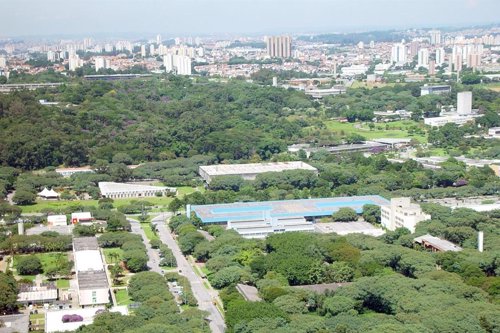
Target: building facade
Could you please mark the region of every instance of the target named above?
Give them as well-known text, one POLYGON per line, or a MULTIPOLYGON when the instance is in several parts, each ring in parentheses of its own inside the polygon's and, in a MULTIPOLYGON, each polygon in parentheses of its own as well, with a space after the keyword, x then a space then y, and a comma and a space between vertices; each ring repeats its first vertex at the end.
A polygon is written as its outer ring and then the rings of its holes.
POLYGON ((291 45, 291 36, 269 36, 266 41, 267 45, 267 51, 268 55, 272 58, 290 58, 292 54, 291 51, 292 46, 291 45))
POLYGON ((413 234, 415 231, 415 227, 419 222, 427 220, 431 218, 431 216, 423 212, 418 204, 411 203, 410 198, 392 198, 389 206, 387 205, 381 206, 381 222, 382 226, 389 230, 393 231, 403 227, 409 229, 413 234))

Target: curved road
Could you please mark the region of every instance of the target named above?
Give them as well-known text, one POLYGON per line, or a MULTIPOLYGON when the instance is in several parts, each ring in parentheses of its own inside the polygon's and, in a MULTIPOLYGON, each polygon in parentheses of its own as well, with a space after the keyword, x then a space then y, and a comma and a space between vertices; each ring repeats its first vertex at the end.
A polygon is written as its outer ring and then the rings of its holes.
POLYGON ((223 333, 225 329, 224 319, 218 309, 213 303, 214 295, 210 293, 211 292, 204 287, 202 278, 195 273, 193 268, 184 256, 169 230, 167 229, 165 221, 172 216, 169 212, 164 214, 161 214, 152 219, 152 223, 157 224, 158 235, 161 241, 171 249, 177 261, 178 269, 182 270, 182 275, 186 276, 190 282, 193 293, 198 302, 198 309, 209 312, 210 327, 212 332, 217 333, 223 333))

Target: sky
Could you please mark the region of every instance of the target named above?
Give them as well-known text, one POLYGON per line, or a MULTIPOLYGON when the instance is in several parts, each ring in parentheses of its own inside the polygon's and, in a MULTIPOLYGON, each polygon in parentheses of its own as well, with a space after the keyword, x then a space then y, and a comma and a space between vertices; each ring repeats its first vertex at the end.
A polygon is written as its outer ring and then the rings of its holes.
POLYGON ((110 36, 131 33, 138 35, 160 33, 165 36, 241 34, 346 32, 355 32, 382 29, 420 27, 439 27, 500 23, 500 0, 173 0, 0 0, 0 37, 67 35, 84 36, 88 35, 105 34, 110 36))

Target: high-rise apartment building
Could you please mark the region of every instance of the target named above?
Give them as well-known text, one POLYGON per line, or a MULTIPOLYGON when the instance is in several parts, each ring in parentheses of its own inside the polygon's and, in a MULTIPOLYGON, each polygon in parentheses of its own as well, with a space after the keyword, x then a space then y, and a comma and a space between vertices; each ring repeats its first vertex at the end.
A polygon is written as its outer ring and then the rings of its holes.
POLYGON ((441 31, 437 30, 431 30, 430 32, 429 30, 430 38, 430 43, 433 45, 437 45, 441 44, 441 31))
POLYGON ((55 62, 56 60, 56 53, 53 51, 48 51, 47 54, 47 60, 51 62, 55 62))
POLYGON ((271 36, 267 38, 267 52, 270 57, 275 58, 290 58, 292 53, 291 52, 291 36, 271 36))
POLYGON ((5 68, 7 66, 7 62, 5 57, 0 57, 0 68, 5 68))
POLYGON ((435 56, 436 64, 439 66, 441 66, 445 61, 446 54, 444 48, 438 48, 437 47, 435 56))
POLYGON ((95 59, 95 69, 97 73, 100 69, 106 69, 110 68, 110 60, 102 57, 98 57, 96 58, 95 59))
POLYGON ((423 48, 419 50, 418 55, 418 62, 417 67, 426 67, 426 69, 429 65, 429 51, 427 48, 423 48))
POLYGON ((173 54, 169 53, 168 53, 163 56, 163 63, 166 72, 172 72, 174 68, 173 65, 173 54))
POLYGON ((391 62, 394 63, 399 64, 403 64, 407 62, 407 54, 406 46, 402 43, 396 43, 398 44, 394 44, 391 50, 391 62))
POLYGON ((174 61, 174 67, 176 68, 178 76, 179 75, 190 75, 192 74, 191 63, 191 59, 187 56, 174 56, 173 63, 174 61))
POLYGON ((428 74, 431 75, 435 75, 435 71, 436 65, 435 60, 430 60, 429 63, 428 70, 428 74))
POLYGON ((481 58, 480 54, 476 53, 472 53, 468 55, 467 62, 467 66, 471 68, 475 69, 481 65, 481 58))
POLYGON ((145 58, 146 56, 146 45, 141 45, 141 57, 145 58))

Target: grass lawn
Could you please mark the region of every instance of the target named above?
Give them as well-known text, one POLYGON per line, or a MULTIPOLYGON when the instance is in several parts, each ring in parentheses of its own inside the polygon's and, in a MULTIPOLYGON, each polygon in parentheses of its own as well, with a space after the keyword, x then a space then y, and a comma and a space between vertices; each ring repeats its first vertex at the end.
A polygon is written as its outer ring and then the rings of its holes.
POLYGON ((128 294, 128 293, 127 289, 116 289, 116 293, 115 293, 117 304, 118 305, 128 305, 132 303, 132 302, 128 294))
MULTIPOLYGON (((43 253, 31 254, 38 257, 42 265, 42 268, 45 272, 49 267, 57 266, 63 263, 66 264, 68 263, 68 254, 65 252, 51 252, 47 253, 43 253)), ((27 256, 32 256, 30 255, 16 255, 13 260, 14 260, 13 264, 15 268, 20 257, 27 256)))
POLYGON ((200 266, 202 267, 199 267, 203 274, 205 274, 207 276, 212 273, 211 272, 211 271, 206 268, 205 266, 200 266))
POLYGON ((141 227, 144 231, 148 240, 159 239, 159 237, 155 234, 153 232, 150 227, 150 223, 140 223, 141 227))
POLYGON ((448 156, 448 154, 444 148, 433 148, 428 150, 431 156, 439 156, 444 157, 448 156))
POLYGON ((68 289, 70 286, 70 281, 66 279, 58 279, 56 282, 56 284, 57 288, 62 289, 68 289))
POLYGON ((386 83, 376 82, 370 83, 359 81, 354 81, 351 87, 352 88, 354 89, 359 88, 364 88, 371 89, 377 87, 387 87, 387 86, 391 87, 395 86, 395 83, 386 83))
POLYGON ((123 256, 123 250, 120 248, 104 248, 103 251, 105 258, 106 263, 109 264, 116 263, 120 261, 120 257, 121 259, 123 256), (117 255, 116 257, 119 259, 115 259, 112 255, 116 253, 117 255))
POLYGON ((398 121, 387 123, 381 123, 375 124, 375 127, 372 131, 367 125, 358 123, 342 123, 337 121, 329 120, 324 122, 328 129, 336 133, 341 136, 345 136, 356 133, 363 136, 368 139, 391 138, 414 138, 422 143, 427 143, 427 136, 419 134, 409 134, 408 129, 413 126, 418 127, 421 125, 413 121, 398 121))

